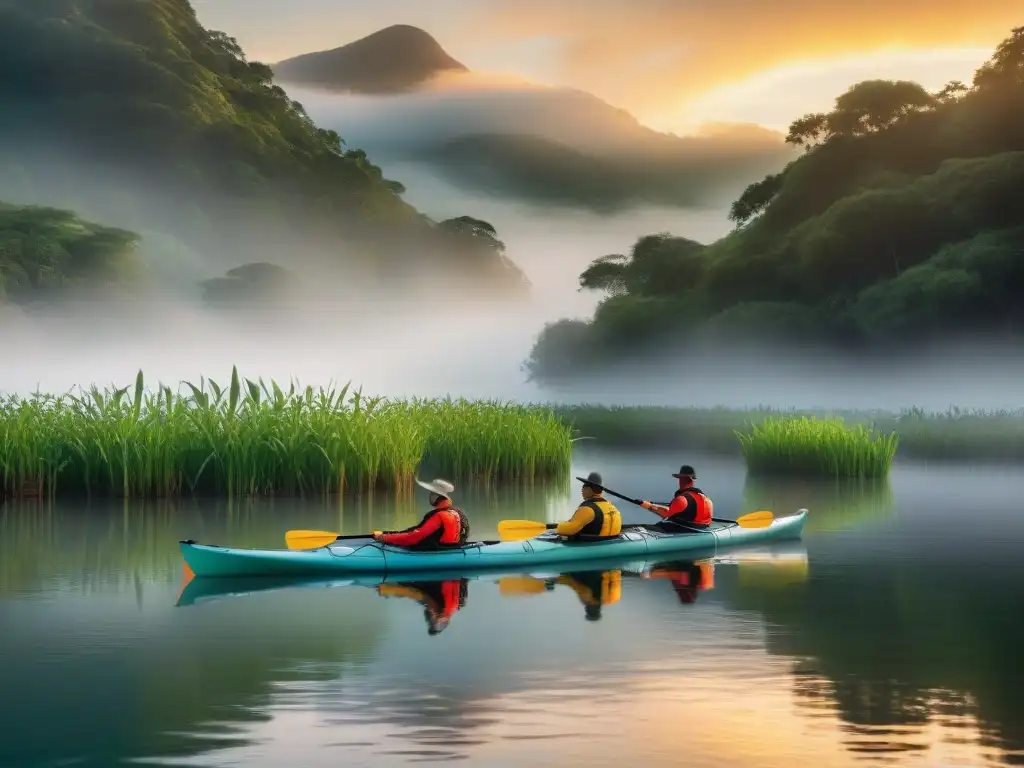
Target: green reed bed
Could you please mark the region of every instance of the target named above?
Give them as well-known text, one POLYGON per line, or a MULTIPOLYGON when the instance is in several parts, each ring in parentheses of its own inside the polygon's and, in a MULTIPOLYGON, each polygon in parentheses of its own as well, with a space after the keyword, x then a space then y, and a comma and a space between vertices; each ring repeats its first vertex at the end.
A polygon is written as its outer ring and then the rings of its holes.
POLYGON ((768 419, 812 417, 827 418, 841 417, 849 424, 861 424, 876 431, 896 432, 900 435, 899 456, 907 458, 929 460, 955 460, 1024 462, 1024 409, 1013 411, 989 411, 952 408, 945 412, 927 412, 920 409, 909 409, 896 413, 881 411, 775 409, 767 407, 743 409, 647 406, 607 407, 597 405, 553 406, 557 414, 579 434, 593 437, 601 446, 629 448, 663 448, 741 456, 742 450, 735 433, 750 424, 759 424, 768 419))
POLYGON ((441 400, 417 400, 402 405, 410 419, 416 419, 427 436, 424 457, 426 463, 463 480, 484 480, 497 477, 518 480, 558 477, 567 474, 572 458, 571 429, 562 423, 550 409, 495 401, 441 400))
POLYGON ((329 494, 347 490, 407 490, 424 457, 458 481, 465 477, 493 480, 524 479, 568 472, 571 453, 570 430, 547 409, 488 402, 441 400, 404 401, 365 396, 349 387, 282 390, 276 383, 241 379, 235 369, 226 388, 211 380, 188 383, 176 392, 165 386, 147 392, 141 370, 133 388, 82 391, 78 394, 10 396, 0 401, 0 482, 9 495, 71 494, 164 497, 189 493, 233 496, 263 494, 329 494))
POLYGON ((736 432, 748 469, 751 473, 868 478, 879 478, 888 475, 900 439, 896 433, 879 433, 861 424, 850 426, 843 419, 831 418, 802 417, 798 418, 770 418, 749 426, 747 432, 736 432))

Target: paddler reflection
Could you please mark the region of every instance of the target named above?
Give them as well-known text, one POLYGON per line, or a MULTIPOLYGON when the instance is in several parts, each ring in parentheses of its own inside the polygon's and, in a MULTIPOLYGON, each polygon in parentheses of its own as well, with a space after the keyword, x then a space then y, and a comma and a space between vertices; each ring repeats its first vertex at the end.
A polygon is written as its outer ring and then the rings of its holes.
POLYGON ((557 585, 564 585, 573 590, 583 605, 585 618, 589 621, 599 621, 602 617, 602 607, 618 602, 621 597, 622 570, 572 572, 546 578, 527 575, 501 577, 499 581, 499 592, 506 597, 515 597, 542 594, 555 589, 557 585))
POLYGON ((386 582, 377 586, 378 593, 385 597, 396 597, 412 599, 423 605, 428 634, 437 635, 447 627, 453 615, 465 605, 468 592, 468 579, 460 578, 441 581, 422 581, 403 583, 398 582, 392 583, 386 582))
POLYGON ((573 590, 584 607, 585 618, 589 621, 597 621, 601 619, 603 606, 614 604, 621 599, 621 581, 622 575, 620 570, 610 570, 608 571, 596 571, 567 573, 545 580, 545 587, 551 591, 559 584, 567 586, 573 590))
POLYGON ((714 589, 714 560, 707 559, 697 561, 685 560, 660 563, 643 572, 642 578, 647 579, 661 578, 669 580, 673 587, 681 604, 691 604, 695 603, 700 592, 714 589))

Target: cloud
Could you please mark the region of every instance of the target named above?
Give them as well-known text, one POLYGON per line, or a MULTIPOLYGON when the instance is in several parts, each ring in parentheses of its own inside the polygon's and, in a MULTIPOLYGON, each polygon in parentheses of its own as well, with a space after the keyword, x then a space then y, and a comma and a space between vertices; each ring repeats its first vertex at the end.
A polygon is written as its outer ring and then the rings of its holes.
POLYGON ((559 0, 492 0, 476 4, 465 24, 472 27, 477 43, 559 34, 563 42, 559 63, 561 80, 602 95, 612 103, 643 112, 658 112, 668 98, 690 97, 766 69, 800 60, 830 58, 887 48, 920 48, 981 45, 994 47, 1020 20, 1020 0, 979 0, 967 7, 959 0, 770 0, 559 0))

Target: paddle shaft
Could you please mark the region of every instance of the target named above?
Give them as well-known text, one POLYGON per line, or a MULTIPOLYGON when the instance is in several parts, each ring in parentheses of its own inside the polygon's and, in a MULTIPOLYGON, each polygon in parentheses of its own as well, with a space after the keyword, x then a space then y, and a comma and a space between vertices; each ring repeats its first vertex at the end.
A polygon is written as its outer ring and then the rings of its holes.
MULTIPOLYGON (((642 507, 643 501, 644 500, 632 498, 616 492, 611 489, 592 483, 587 483, 599 488, 607 494, 642 507)), ((726 519, 716 518, 712 518, 712 521, 726 523, 734 523, 737 521, 726 519)), ((674 524, 686 526, 684 524, 676 523, 674 524)))

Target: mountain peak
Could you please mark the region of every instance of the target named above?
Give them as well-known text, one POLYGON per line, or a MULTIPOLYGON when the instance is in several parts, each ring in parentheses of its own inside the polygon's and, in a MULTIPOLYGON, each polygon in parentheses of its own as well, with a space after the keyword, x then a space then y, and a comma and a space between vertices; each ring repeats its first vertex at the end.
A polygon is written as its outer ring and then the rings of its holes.
POLYGON ((397 24, 385 28, 338 48, 292 57, 273 66, 277 79, 299 85, 312 85, 337 90, 371 94, 396 93, 411 90, 441 72, 469 72, 467 67, 449 55, 431 35, 422 29, 411 25, 397 24))

